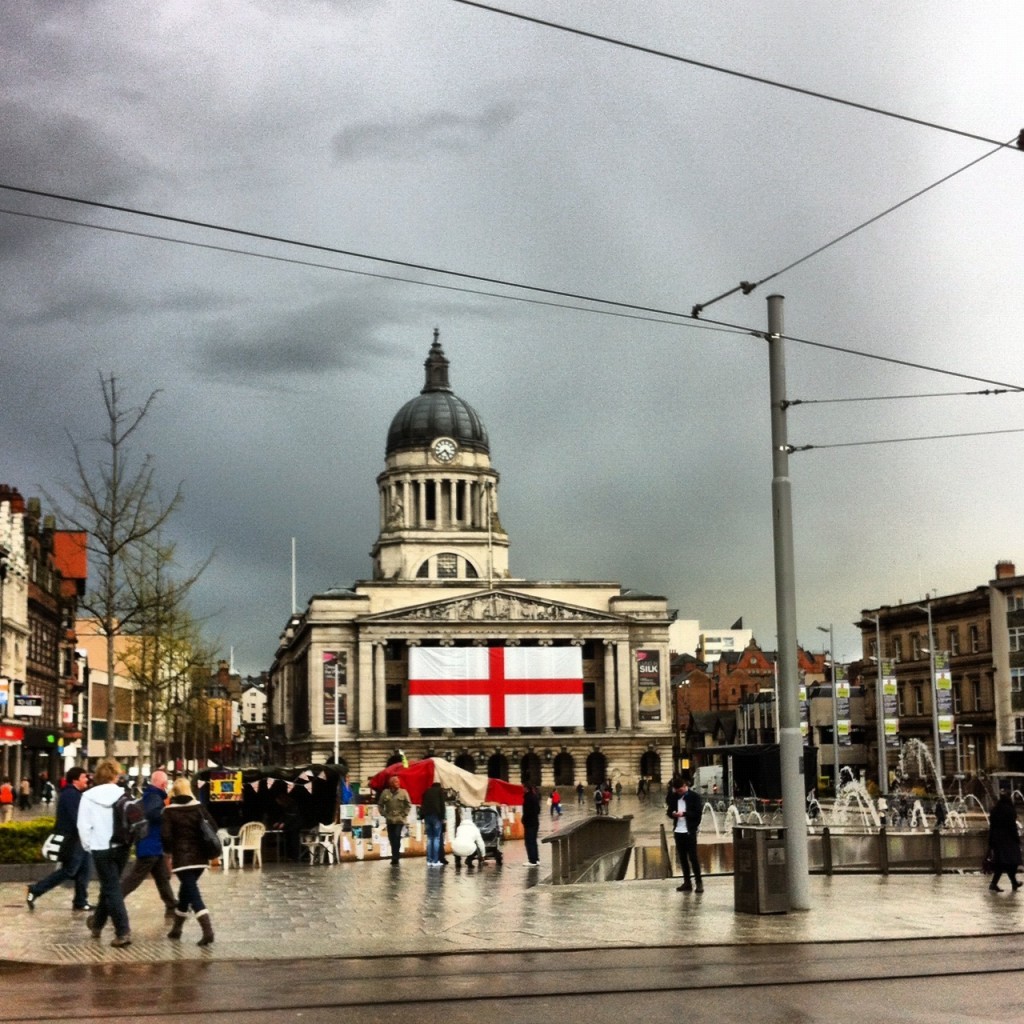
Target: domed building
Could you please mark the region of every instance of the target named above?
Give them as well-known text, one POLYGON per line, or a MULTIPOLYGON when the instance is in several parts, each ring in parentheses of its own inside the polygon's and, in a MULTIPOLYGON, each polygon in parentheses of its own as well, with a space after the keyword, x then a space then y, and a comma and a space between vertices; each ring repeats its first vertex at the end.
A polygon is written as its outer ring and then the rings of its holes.
POLYGON ((488 432, 479 413, 452 390, 447 360, 435 329, 420 393, 398 409, 387 432, 384 469, 378 477, 379 533, 371 551, 372 579, 312 596, 305 611, 292 617, 283 633, 270 674, 270 720, 275 758, 290 763, 345 760, 353 779, 366 779, 402 753, 411 760, 441 755, 468 769, 517 782, 566 786, 612 779, 633 788, 641 777, 658 780, 672 771, 668 628, 673 617, 664 598, 638 593, 611 582, 529 581, 510 576, 509 539, 500 519, 499 474, 492 467, 488 432))

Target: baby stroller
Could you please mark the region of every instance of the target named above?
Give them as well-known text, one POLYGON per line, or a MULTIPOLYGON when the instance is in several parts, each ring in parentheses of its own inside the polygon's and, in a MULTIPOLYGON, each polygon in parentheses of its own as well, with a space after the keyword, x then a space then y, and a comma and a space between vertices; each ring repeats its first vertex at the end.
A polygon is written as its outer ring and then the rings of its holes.
MULTIPOLYGON (((501 817, 496 807, 484 805, 473 809, 471 813, 473 823, 477 826, 484 844, 485 850, 484 856, 477 859, 476 863, 480 866, 488 859, 492 859, 499 868, 503 862, 503 827, 501 817)), ((456 866, 461 867, 462 858, 456 854, 456 866)))

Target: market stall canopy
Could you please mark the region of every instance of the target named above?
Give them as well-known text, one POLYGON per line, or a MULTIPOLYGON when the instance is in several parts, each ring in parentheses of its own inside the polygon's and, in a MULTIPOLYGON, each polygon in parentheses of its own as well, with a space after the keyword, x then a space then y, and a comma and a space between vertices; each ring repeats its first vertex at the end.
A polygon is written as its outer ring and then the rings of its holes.
POLYGON ((397 775, 400 784, 409 794, 411 801, 415 804, 420 804, 425 791, 436 780, 443 788, 455 791, 459 802, 470 807, 477 807, 484 804, 522 805, 525 786, 477 775, 462 769, 442 758, 433 757, 409 764, 406 768, 400 762, 390 766, 371 778, 368 783, 375 790, 383 790, 391 776, 397 775))

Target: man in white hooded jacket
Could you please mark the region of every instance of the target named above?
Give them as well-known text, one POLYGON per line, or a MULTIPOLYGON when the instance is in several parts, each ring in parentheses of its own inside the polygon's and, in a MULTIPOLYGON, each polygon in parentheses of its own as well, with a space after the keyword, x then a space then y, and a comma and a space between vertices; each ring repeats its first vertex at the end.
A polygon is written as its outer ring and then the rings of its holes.
POLYGON ((459 868, 461 858, 465 857, 467 867, 473 867, 474 858, 482 862, 486 852, 486 847, 481 833, 477 825, 473 822, 471 811, 462 808, 460 822, 451 841, 451 851, 456 857, 456 864, 459 868))
POLYGON ((116 933, 111 945, 117 948, 131 945, 130 923, 121 888, 120 879, 130 852, 130 846, 113 844, 114 814, 112 808, 124 791, 117 783, 123 772, 120 765, 113 757, 100 760, 94 774, 94 785, 82 794, 78 815, 78 830, 82 848, 91 854, 100 886, 100 896, 95 912, 87 917, 87 925, 94 938, 99 938, 108 919, 112 920, 116 933))

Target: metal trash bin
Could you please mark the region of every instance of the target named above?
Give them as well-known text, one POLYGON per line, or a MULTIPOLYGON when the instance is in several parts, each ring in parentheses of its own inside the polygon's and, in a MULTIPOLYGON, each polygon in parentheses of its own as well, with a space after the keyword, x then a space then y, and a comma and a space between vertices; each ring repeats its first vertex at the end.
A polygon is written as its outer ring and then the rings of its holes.
POLYGON ((733 830, 734 876, 734 908, 736 912, 759 914, 786 913, 789 909, 789 902, 785 842, 786 829, 764 826, 735 826, 733 830))

